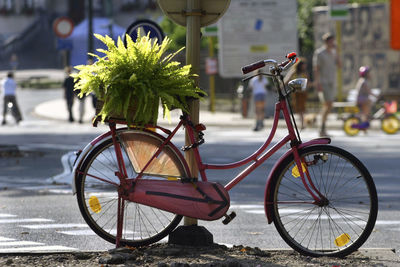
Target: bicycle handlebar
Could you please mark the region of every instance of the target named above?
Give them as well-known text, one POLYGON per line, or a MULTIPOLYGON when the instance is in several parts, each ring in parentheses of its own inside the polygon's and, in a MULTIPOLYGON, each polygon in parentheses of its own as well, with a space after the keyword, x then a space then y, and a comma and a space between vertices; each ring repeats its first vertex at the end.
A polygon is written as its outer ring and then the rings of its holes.
POLYGON ((242 67, 242 70, 243 74, 246 74, 257 69, 264 67, 266 65, 264 61, 265 60, 261 60, 261 61, 256 62, 246 66, 242 67))
POLYGON ((243 74, 246 74, 250 72, 263 67, 267 64, 273 64, 275 69, 280 69, 278 70, 283 71, 287 69, 295 63, 297 62, 297 56, 295 52, 290 53, 286 55, 287 60, 279 64, 274 60, 270 59, 266 60, 262 60, 243 67, 242 66, 242 70, 243 74))

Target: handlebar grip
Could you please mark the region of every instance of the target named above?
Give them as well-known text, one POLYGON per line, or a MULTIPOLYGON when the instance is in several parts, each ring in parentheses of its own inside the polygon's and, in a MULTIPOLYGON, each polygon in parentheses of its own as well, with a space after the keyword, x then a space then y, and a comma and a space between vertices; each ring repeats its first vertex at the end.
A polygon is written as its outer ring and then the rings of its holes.
POLYGON ((246 74, 257 69, 261 68, 265 66, 265 64, 264 60, 263 60, 256 62, 246 66, 242 67, 242 70, 243 74, 246 74))
POLYGON ((295 58, 297 55, 295 52, 292 52, 288 54, 287 53, 286 58, 287 58, 291 60, 295 58))

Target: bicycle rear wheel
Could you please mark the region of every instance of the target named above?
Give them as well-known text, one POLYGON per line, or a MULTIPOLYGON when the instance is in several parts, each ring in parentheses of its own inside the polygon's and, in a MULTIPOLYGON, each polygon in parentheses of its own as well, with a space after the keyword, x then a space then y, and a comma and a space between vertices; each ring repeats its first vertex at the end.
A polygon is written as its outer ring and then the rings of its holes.
POLYGON ((378 200, 375 186, 369 172, 359 160, 348 152, 336 147, 325 145, 306 147, 299 152, 303 165, 303 171, 307 170, 314 185, 327 201, 318 205, 314 204, 314 200, 303 184, 296 165, 293 156, 288 157, 279 167, 275 181, 273 199, 274 215, 274 223, 282 238, 294 249, 304 255, 313 256, 330 256, 343 257, 358 249, 367 239, 374 227, 378 209, 378 200))
POLYGON ((360 119, 354 116, 350 116, 345 120, 343 125, 343 129, 348 136, 354 136, 358 134, 360 130, 356 128, 353 128, 352 125, 361 123, 360 122, 360 119))
MULTIPOLYGON (((83 217, 91 229, 102 238, 112 243, 116 242, 118 214, 118 200, 122 201, 124 210, 121 244, 136 247, 150 244, 159 241, 170 233, 181 221, 182 216, 174 214, 158 209, 124 200, 119 196, 120 180, 115 174, 118 170, 118 163, 111 137, 97 145, 89 154, 82 164, 76 182, 78 204, 83 217)), ((163 141, 163 137, 146 131, 130 130, 117 131, 120 148, 121 147, 126 170, 129 178, 135 178, 158 148, 163 141)), ((160 155, 146 168, 146 172, 141 179, 169 179, 181 177, 187 177, 188 173, 182 158, 178 156, 179 151, 170 145, 166 145, 160 155)))

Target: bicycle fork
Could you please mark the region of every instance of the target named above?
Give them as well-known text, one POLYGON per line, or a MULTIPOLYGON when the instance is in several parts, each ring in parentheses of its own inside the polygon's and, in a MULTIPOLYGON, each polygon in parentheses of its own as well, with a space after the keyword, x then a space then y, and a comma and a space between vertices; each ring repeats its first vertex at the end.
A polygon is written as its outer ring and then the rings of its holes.
POLYGON ((320 206, 328 205, 327 204, 327 200, 325 196, 320 193, 320 192, 315 186, 312 180, 308 170, 308 164, 304 161, 305 160, 300 158, 297 148, 292 148, 295 162, 300 176, 303 184, 307 190, 314 200, 314 204, 320 206))

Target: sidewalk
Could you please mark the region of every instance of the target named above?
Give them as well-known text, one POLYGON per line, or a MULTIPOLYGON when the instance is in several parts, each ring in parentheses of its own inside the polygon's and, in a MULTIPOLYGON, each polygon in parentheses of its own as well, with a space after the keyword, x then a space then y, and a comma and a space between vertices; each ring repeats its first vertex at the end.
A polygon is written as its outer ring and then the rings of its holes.
MULTIPOLYGON (((200 122, 207 126, 228 127, 239 127, 253 129, 255 122, 255 118, 243 118, 239 112, 234 113, 230 112, 222 112, 218 111, 213 113, 207 110, 200 110, 200 122)), ((65 101, 64 99, 57 99, 45 102, 44 102, 35 107, 34 114, 42 118, 63 121, 67 121, 68 118, 65 101)), ((163 118, 162 109, 160 108, 158 124, 167 127, 176 125, 181 114, 180 110, 175 110, 171 111, 171 121, 169 122, 167 118, 163 118)), ((331 129, 341 130, 343 126, 343 121, 338 118, 338 114, 333 113, 329 115, 327 125, 328 131, 331 129)), ((86 123, 92 121, 95 111, 91 102, 91 98, 90 96, 85 99, 85 111, 84 122, 86 123)), ((316 122, 306 125, 307 128, 312 128, 318 131, 320 116, 317 114, 309 114, 309 116, 314 118, 316 122)), ((75 119, 77 122, 79 113, 78 108, 78 101, 75 101, 73 109, 75 119)), ((268 118, 264 120, 265 128, 271 128, 273 123, 273 118, 268 118)), ((371 129, 380 129, 380 121, 375 120, 371 122, 371 129)), ((282 128, 286 127, 284 120, 280 119, 278 126, 282 128)), ((299 121, 297 118, 296 121, 299 125, 299 121)))

